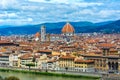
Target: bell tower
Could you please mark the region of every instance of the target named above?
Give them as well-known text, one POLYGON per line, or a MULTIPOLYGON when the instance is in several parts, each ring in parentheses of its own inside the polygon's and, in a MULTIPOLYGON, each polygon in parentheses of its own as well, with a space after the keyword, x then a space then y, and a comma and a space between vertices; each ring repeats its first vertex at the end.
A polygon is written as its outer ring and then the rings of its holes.
POLYGON ((46 27, 45 26, 41 26, 41 41, 44 42, 46 41, 46 27))

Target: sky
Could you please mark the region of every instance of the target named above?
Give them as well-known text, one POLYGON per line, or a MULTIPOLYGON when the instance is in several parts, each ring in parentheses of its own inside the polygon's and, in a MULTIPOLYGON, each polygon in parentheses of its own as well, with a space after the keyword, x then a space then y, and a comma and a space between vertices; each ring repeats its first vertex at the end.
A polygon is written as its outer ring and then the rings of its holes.
POLYGON ((37 24, 49 22, 55 22, 68 21, 72 22, 73 21, 83 21, 98 22, 107 21, 116 20, 120 19, 120 0, 0 0, 0 25, 24 25, 37 24))

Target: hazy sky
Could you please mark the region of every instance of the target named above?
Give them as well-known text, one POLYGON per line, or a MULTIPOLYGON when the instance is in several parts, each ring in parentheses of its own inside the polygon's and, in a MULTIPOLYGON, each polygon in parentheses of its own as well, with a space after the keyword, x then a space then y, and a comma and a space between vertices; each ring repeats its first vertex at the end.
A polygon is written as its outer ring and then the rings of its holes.
POLYGON ((3 25, 20 25, 33 24, 37 24, 47 22, 52 22, 69 21, 87 21, 98 22, 110 20, 115 20, 120 19, 120 0, 0 0, 0 24, 3 25))

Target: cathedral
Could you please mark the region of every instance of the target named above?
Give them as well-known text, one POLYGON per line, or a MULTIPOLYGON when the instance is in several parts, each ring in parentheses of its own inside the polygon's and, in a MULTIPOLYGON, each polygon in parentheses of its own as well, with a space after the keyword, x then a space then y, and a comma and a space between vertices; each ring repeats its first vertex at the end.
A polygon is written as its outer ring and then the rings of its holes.
POLYGON ((65 36, 74 36, 74 32, 75 32, 74 28, 71 24, 67 22, 62 29, 62 34, 65 36))
POLYGON ((40 33, 38 32, 35 34, 35 41, 41 41, 41 42, 50 41, 51 42, 51 41, 66 41, 66 42, 70 42, 73 41, 73 38, 75 34, 75 30, 73 26, 68 22, 63 27, 63 28, 62 27, 61 34, 46 34, 46 27, 45 26, 41 26, 41 30, 40 33), (41 35, 40 34, 41 34, 41 35))

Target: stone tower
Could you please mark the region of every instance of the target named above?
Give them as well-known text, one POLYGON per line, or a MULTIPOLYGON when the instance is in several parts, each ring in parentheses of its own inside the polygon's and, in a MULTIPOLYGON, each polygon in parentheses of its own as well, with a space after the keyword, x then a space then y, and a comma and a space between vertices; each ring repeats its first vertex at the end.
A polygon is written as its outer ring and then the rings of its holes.
POLYGON ((42 42, 46 41, 46 27, 45 26, 41 26, 41 40, 42 42))

